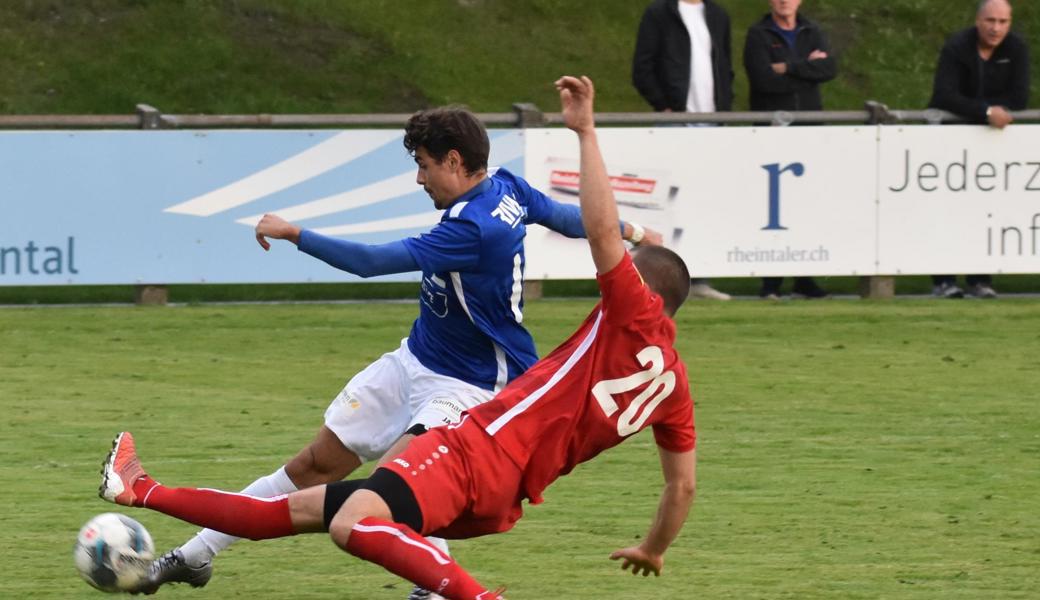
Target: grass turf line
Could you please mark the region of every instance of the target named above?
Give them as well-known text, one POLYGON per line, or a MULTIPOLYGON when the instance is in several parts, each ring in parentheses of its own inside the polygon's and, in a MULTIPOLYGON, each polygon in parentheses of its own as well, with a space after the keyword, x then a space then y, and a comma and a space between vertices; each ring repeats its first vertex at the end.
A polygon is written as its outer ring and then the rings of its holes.
MULTIPOLYGON (((660 480, 652 438, 644 433, 555 484, 512 533, 454 544, 461 562, 489 585, 508 584, 512 599, 557 597, 591 598, 1027 598, 1037 587, 1040 436, 1036 372, 1040 372, 1040 304, 1035 300, 1003 300, 993 303, 914 300, 901 302, 695 303, 679 312, 680 350, 688 364, 697 399, 700 495, 685 531, 667 557, 665 575, 647 580, 622 573, 605 556, 643 535, 656 507, 660 480)), ((76 531, 91 515, 114 508, 96 498, 97 470, 114 433, 133 429, 146 467, 167 484, 239 488, 276 468, 313 435, 325 407, 345 379, 406 336, 415 306, 387 305, 123 307, 0 310, 0 454, 0 482, 8 507, 0 518, 8 550, 0 558, 0 598, 98 598, 75 574, 70 554, 76 531)), ((217 560, 215 577, 205 591, 163 590, 170 597, 403 599, 411 586, 340 552, 321 535, 239 545, 217 560)), ((534 303, 526 312, 543 353, 568 335, 592 305, 587 300, 534 303)), ((195 528, 152 513, 126 509, 152 531, 160 551, 189 537, 195 528)))

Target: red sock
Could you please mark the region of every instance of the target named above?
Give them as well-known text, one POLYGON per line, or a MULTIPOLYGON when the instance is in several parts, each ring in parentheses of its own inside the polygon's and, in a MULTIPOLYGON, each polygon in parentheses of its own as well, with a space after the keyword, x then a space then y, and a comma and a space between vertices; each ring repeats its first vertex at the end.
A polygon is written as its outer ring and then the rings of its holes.
POLYGON ((262 498, 201 488, 167 488, 146 475, 135 482, 132 486, 137 497, 135 506, 145 507, 203 527, 213 529, 230 535, 256 540, 283 537, 294 535, 287 496, 283 495, 272 498, 262 498))
POLYGON ((360 521, 353 527, 347 543, 347 551, 357 557, 380 565, 389 571, 408 580, 425 589, 439 594, 451 600, 481 600, 493 598, 492 594, 479 584, 450 557, 433 546, 407 526, 370 517, 360 521))

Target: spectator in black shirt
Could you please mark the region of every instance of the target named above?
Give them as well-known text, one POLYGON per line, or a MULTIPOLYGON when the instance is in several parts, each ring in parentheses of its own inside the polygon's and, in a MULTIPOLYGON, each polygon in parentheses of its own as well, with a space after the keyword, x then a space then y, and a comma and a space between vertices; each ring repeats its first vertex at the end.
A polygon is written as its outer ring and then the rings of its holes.
MULTIPOLYGON (((929 106, 950 111, 970 121, 1002 129, 1013 121, 1010 111, 1025 109, 1028 101, 1029 87, 1029 62, 1028 47, 1023 39, 1011 31, 1012 8, 1008 0, 981 0, 977 8, 975 25, 952 35, 942 48, 934 80, 933 91, 929 106)), ((992 286, 990 275, 970 275, 965 278, 967 293, 980 298, 995 298, 997 294, 992 286)), ((935 296, 947 298, 962 298, 965 292, 956 285, 956 277, 952 275, 935 275, 933 279, 933 292, 935 296)))

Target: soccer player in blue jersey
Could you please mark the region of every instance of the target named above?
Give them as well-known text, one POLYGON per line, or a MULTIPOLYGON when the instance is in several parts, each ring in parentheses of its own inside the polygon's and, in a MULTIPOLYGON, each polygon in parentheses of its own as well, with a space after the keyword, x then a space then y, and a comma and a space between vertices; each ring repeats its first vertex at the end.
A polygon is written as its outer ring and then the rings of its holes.
MULTIPOLYGON (((524 238, 528 224, 537 223, 569 237, 585 237, 579 207, 557 203, 505 169, 488 172, 490 144, 485 128, 472 113, 458 106, 417 112, 407 123, 404 144, 418 165, 417 180, 443 214, 441 222, 425 234, 385 244, 371 245, 332 238, 301 228, 270 213, 256 225, 256 239, 265 250, 270 248, 268 238, 288 240, 303 251, 337 268, 365 277, 421 270, 420 313, 402 344, 353 377, 325 411, 325 422, 312 442, 280 469, 247 485, 243 493, 267 498, 312 486, 342 480, 364 462, 398 454, 411 438, 429 428, 457 421, 463 411, 486 401, 537 360, 533 339, 523 325, 524 238)), ((170 551, 153 564, 151 575, 141 591, 150 593, 166 582, 186 582, 197 588, 208 583, 212 557, 238 539, 205 529, 181 547, 170 551)), ((661 244, 660 234, 635 224, 620 222, 622 237, 634 243, 661 244)), ((417 588, 409 598, 431 598, 430 593, 417 588)))

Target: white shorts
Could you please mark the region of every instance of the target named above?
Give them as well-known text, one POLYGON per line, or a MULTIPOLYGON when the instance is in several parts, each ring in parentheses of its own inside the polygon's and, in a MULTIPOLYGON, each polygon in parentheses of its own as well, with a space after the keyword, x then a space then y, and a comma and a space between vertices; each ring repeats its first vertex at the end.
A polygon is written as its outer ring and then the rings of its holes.
POLYGON ((461 418, 461 413, 492 398, 495 393, 448 376, 438 374, 423 366, 409 350, 405 339, 397 350, 385 354, 351 379, 325 412, 325 424, 345 446, 365 461, 378 460, 412 425, 421 424, 429 428, 456 422, 461 418))

